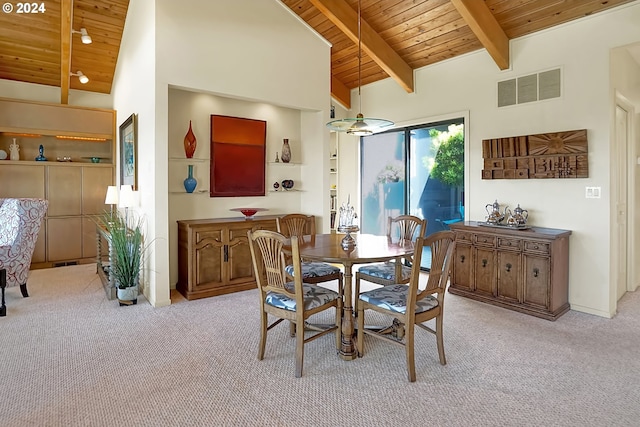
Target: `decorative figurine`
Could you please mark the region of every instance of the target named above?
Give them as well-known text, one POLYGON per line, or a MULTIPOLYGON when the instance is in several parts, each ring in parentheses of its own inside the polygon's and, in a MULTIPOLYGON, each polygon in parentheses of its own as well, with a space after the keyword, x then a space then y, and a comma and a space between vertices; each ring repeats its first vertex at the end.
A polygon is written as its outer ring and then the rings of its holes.
POLYGON ((39 147, 39 154, 35 159, 35 161, 47 161, 47 159, 44 155, 44 148, 42 144, 39 147))

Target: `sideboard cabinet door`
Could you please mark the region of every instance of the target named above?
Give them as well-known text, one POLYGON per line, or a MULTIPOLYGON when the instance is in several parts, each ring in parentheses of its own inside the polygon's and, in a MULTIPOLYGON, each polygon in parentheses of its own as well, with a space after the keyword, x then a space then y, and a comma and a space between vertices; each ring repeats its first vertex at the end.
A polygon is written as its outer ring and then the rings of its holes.
POLYGON ((550 306, 550 264, 549 259, 537 256, 525 255, 524 257, 525 271, 523 303, 535 307, 548 310, 550 306))
POLYGON ((518 285, 521 281, 521 254, 517 252, 502 251, 498 253, 497 278, 497 287, 496 296, 502 300, 517 303, 521 302, 521 298, 518 285))
POLYGON ((471 291, 473 282, 473 270, 472 245, 461 243, 457 240, 456 245, 456 253, 453 261, 451 285, 461 289, 471 291))
POLYGON ((495 286, 496 282, 495 267, 495 251, 482 248, 477 248, 475 251, 475 284, 474 289, 477 293, 495 297, 495 286))

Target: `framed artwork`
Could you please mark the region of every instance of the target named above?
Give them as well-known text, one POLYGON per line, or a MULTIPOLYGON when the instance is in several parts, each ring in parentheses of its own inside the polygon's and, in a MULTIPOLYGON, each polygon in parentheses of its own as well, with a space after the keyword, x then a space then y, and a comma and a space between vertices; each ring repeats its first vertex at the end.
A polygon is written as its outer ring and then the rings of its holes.
POLYGON ((265 196, 266 121, 218 115, 211 115, 211 148, 210 171, 210 197, 265 196))
POLYGON ((119 128, 120 176, 120 185, 130 184, 135 192, 138 188, 137 161, 138 156, 137 125, 137 118, 135 112, 121 124, 119 128))

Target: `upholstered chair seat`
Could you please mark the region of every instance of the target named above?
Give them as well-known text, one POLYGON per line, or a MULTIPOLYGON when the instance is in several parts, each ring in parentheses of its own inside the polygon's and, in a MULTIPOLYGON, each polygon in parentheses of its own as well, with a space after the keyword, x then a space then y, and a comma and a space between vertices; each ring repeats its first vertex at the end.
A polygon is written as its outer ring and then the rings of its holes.
MULTIPOLYGON (((385 262, 383 263, 378 263, 365 265, 359 268, 360 274, 375 278, 377 278, 392 282, 396 279, 396 262, 385 262)), ((404 283, 409 281, 411 274, 411 267, 403 265, 401 268, 401 274, 400 283, 404 283)))
MULTIPOLYGON (((319 262, 302 262, 302 274, 303 282, 305 279, 322 278, 331 275, 341 275, 341 270, 337 267, 327 263, 319 262)), ((292 278, 294 274, 294 269, 292 264, 286 266, 285 270, 292 278)))

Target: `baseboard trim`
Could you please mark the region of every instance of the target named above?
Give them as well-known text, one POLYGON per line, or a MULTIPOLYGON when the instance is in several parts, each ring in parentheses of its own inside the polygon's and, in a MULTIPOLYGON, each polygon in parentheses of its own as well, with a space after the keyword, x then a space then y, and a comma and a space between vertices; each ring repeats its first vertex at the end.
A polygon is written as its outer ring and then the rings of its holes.
POLYGON ((605 311, 595 309, 588 307, 583 306, 573 303, 571 303, 571 310, 606 318, 611 319, 614 315, 605 311))

